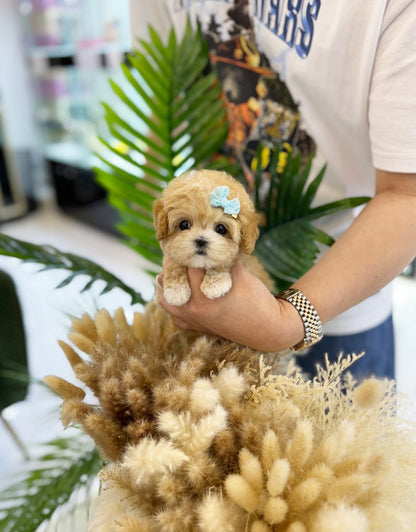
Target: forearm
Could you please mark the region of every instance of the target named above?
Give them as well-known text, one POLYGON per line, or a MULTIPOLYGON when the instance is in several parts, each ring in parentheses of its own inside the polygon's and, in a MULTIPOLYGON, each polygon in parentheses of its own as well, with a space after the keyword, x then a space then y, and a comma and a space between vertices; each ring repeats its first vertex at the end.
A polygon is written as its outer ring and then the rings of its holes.
POLYGON ((413 194, 412 187, 401 190, 400 187, 393 189, 383 186, 347 231, 309 271, 295 284, 313 303, 324 323, 377 292, 397 276, 413 258, 416 252, 416 194, 413 194))

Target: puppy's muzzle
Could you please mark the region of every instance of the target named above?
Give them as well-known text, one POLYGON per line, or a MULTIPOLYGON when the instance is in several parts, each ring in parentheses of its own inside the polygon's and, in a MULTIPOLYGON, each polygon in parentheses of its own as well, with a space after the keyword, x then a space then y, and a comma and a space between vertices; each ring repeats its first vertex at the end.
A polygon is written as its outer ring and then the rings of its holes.
POLYGON ((200 255, 205 255, 206 253, 206 249, 208 245, 208 241, 206 239, 201 237, 202 238, 199 238, 195 239, 194 243, 196 248, 196 253, 200 255))

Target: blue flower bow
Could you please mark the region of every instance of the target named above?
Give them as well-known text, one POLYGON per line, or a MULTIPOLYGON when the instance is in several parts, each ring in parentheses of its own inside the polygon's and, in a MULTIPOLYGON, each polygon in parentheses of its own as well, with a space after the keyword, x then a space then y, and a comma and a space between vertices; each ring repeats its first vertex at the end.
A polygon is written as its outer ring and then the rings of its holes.
POLYGON ((240 211, 240 202, 238 198, 235 198, 231 200, 227 199, 229 192, 229 186, 217 186, 212 192, 210 196, 210 205, 213 207, 222 207, 225 214, 229 214, 233 216, 237 216, 240 211))

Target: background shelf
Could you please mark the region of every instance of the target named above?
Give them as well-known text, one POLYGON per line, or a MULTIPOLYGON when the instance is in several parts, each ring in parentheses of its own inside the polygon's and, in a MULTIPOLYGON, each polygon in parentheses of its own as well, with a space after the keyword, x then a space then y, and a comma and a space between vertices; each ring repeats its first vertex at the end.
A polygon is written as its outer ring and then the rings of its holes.
POLYGON ((19 7, 24 48, 34 94, 34 108, 33 115, 39 135, 40 149, 44 160, 49 182, 55 190, 58 205, 66 209, 102 200, 103 192, 95 183, 92 169, 96 162, 93 153, 100 149, 98 136, 110 138, 100 101, 111 103, 114 97, 107 78, 118 79, 122 76, 120 65, 131 48, 129 0, 36 0, 20 0, 19 7))

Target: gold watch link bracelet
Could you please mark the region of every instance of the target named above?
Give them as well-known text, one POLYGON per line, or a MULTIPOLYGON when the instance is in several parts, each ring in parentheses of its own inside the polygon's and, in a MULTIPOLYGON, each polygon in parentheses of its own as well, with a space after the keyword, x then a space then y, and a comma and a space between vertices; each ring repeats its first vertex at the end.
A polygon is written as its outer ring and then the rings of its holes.
POLYGON ((323 330, 320 318, 317 312, 311 303, 300 290, 294 288, 290 288, 278 294, 276 297, 287 301, 293 305, 301 317, 304 327, 305 335, 303 340, 290 348, 293 351, 299 351, 313 345, 321 340, 323 336, 323 330))

